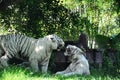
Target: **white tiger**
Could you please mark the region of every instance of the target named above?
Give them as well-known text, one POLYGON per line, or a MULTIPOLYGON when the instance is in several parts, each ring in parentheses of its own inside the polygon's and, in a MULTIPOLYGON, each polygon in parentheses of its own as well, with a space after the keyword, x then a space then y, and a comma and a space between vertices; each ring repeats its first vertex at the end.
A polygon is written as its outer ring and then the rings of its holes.
POLYGON ((0 61, 0 67, 8 67, 8 60, 13 57, 21 58, 23 57, 27 57, 29 62, 30 62, 30 65, 33 71, 34 72, 38 72, 39 70, 38 63, 40 63, 41 67, 42 73, 46 73, 48 68, 48 65, 52 50, 56 49, 60 50, 64 45, 64 41, 61 38, 54 34, 52 35, 48 35, 42 38, 36 39, 28 37, 23 35, 17 34, 7 34, 9 35, 4 35, 0 36, 0 54, 6 53, 4 55, 0 55, 1 56, 0 61))
POLYGON ((71 61, 70 65, 66 68, 66 70, 58 72, 55 73, 57 74, 65 76, 69 76, 77 74, 79 74, 83 75, 81 74, 90 75, 89 64, 88 65, 88 60, 85 58, 84 53, 81 49, 77 47, 72 45, 68 45, 66 48, 66 50, 64 54, 65 56, 69 56, 71 61))

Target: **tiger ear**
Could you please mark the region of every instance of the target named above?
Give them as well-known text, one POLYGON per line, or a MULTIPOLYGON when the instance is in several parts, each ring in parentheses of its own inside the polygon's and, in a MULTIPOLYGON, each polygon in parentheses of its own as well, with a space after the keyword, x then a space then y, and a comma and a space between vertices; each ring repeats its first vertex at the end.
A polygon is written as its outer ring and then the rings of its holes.
POLYGON ((51 42, 55 42, 55 39, 53 38, 49 38, 53 41, 51 42))

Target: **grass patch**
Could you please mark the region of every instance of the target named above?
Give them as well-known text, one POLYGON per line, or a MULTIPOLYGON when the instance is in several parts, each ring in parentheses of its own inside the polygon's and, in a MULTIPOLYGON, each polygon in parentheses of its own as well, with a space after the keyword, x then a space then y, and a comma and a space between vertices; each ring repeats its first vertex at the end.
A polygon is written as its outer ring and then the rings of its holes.
POLYGON ((42 74, 40 73, 33 75, 33 74, 32 72, 19 67, 14 66, 10 66, 10 67, 0 71, 0 80, 120 80, 120 76, 118 75, 114 76, 113 74, 106 74, 108 73, 103 70, 91 70, 91 74, 90 76, 80 75, 76 75, 68 77, 64 77, 59 75, 55 75, 50 73, 46 74, 42 74))

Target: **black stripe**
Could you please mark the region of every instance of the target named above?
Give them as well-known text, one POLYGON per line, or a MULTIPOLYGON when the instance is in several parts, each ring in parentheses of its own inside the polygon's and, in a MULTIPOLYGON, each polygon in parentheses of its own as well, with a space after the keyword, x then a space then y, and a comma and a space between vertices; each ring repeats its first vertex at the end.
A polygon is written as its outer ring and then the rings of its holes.
POLYGON ((32 45, 33 47, 35 43, 33 45, 31 41, 33 41, 31 39, 28 39, 28 43, 26 51, 27 54, 25 55, 31 54, 29 53, 28 53, 32 45))
POLYGON ((28 55, 28 51, 30 46, 32 46, 30 44, 30 40, 28 38, 25 44, 28 44, 25 46, 24 44, 25 48, 24 52, 26 52, 23 54, 28 55))
POLYGON ((18 45, 20 45, 24 38, 23 36, 20 36, 19 40, 18 44, 19 43, 18 45))
POLYGON ((15 53, 13 47, 12 49, 10 44, 7 48, 8 54, 14 56, 15 56, 15 53))
POLYGON ((21 42, 21 49, 22 51, 25 52, 25 48, 24 51, 23 51, 23 48, 27 40, 27 38, 22 39, 22 42, 21 42), (25 39, 25 40, 24 39, 25 39), (24 41, 23 41, 24 40, 24 41), (22 43, 23 43, 23 44, 22 43))
POLYGON ((15 43, 17 44, 19 37, 19 35, 15 34, 15 43))

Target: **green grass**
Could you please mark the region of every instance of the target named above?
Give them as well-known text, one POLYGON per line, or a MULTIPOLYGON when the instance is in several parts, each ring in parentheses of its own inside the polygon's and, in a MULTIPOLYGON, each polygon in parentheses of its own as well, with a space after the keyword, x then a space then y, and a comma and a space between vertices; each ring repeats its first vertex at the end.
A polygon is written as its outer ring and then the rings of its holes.
POLYGON ((33 75, 32 72, 19 67, 12 66, 10 67, 0 71, 0 80, 120 80, 120 78, 119 74, 117 75, 105 72, 104 70, 91 70, 91 74, 90 76, 80 75, 76 75, 68 77, 64 77, 59 75, 49 74, 51 73, 46 74, 42 74, 40 73, 33 75))

